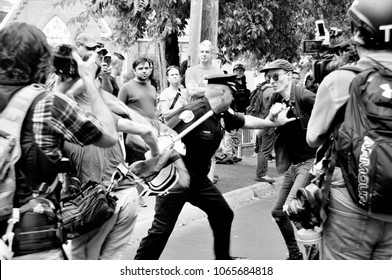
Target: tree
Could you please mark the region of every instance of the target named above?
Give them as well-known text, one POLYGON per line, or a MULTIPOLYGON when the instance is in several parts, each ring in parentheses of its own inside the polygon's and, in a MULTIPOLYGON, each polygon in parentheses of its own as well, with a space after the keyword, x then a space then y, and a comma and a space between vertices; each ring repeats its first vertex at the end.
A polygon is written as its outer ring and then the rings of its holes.
MULTIPOLYGON (((245 57, 256 64, 263 63, 263 59, 271 60, 280 57, 291 61, 299 58, 300 53, 301 41, 314 38, 315 19, 324 19, 330 28, 334 25, 343 29, 346 33, 349 28, 345 15, 348 6, 353 0, 230 0, 219 0, 219 24, 218 39, 219 57, 224 62, 230 62, 240 57, 245 57)), ((150 37, 163 45, 162 49, 166 50, 165 58, 168 64, 178 64, 178 35, 183 34, 190 15, 190 0, 167 0, 163 1, 155 0, 92 0, 86 3, 87 10, 75 19, 80 22, 86 22, 87 17, 103 17, 108 18, 113 32, 112 37, 115 43, 126 49, 132 45, 138 38, 150 37)), ((78 0, 59 0, 62 4, 74 2, 78 0)))
POLYGON ((247 58, 254 66, 262 64, 267 60, 272 60, 278 58, 283 58, 290 61, 298 59, 301 53, 301 41, 314 39, 315 27, 315 20, 320 19, 324 19, 326 23, 327 27, 337 27, 343 29, 346 39, 349 27, 346 15, 347 9, 353 0, 258 0, 260 1, 248 0, 236 1, 234 0, 220 1, 219 40, 220 58, 226 61, 232 61, 239 57, 247 58))

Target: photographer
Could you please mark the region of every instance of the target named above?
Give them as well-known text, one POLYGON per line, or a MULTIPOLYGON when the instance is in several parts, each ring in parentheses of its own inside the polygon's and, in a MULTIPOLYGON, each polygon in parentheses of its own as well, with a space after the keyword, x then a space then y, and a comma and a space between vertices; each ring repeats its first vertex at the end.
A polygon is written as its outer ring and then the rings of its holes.
MULTIPOLYGON (((18 208, 26 205, 33 200, 36 194, 41 194, 40 188, 43 183, 54 187, 54 191, 50 192, 46 198, 52 202, 57 211, 59 205, 60 191, 62 186, 57 179, 62 153, 62 146, 65 140, 80 145, 93 145, 101 147, 109 147, 114 145, 116 141, 116 128, 111 113, 103 101, 94 83, 94 76, 97 69, 95 62, 96 56, 92 55, 87 61, 83 61, 78 54, 72 51, 72 56, 76 62, 78 72, 86 87, 87 95, 90 101, 92 115, 86 115, 74 101, 61 93, 49 91, 45 88, 37 84, 45 82, 51 68, 52 58, 51 49, 43 32, 36 27, 25 23, 13 23, 0 30, 0 112, 2 112, 14 95, 20 90, 30 85, 36 84, 35 88, 42 90, 31 106, 24 120, 20 140, 22 151, 22 156, 16 164, 16 188, 13 207, 18 208)), ((64 259, 61 248, 61 241, 51 235, 34 235, 37 226, 42 226, 42 220, 35 221, 21 213, 20 219, 13 228, 17 230, 13 239, 15 259, 64 259), (23 239, 29 238, 25 232, 30 232, 32 237, 28 241, 34 243, 34 247, 30 247, 28 251, 22 251, 15 247, 23 239)), ((64 80, 57 85, 59 89, 66 90, 76 81, 70 78, 64 80)), ((7 229, 7 220, 1 220, 1 237, 7 229)))
MULTIPOLYGON (((329 213, 325 224, 324 222, 322 259, 373 259, 386 260, 392 258, 392 215, 367 211, 357 205, 350 194, 348 181, 342 176, 342 169, 347 166, 341 165, 335 167, 332 179, 329 201, 329 213)), ((355 65, 361 71, 382 65, 392 70, 392 40, 391 36, 392 14, 392 2, 388 0, 355 0, 348 11, 348 15, 352 22, 353 41, 360 59, 355 65)), ((326 76, 319 86, 313 110, 309 121, 307 133, 307 142, 311 147, 320 147, 329 137, 337 120, 337 114, 339 109, 345 106, 349 98, 349 86, 358 73, 347 70, 339 69, 326 76)), ((370 166, 384 164, 383 159, 372 158, 369 162, 370 166)), ((385 185, 388 181, 383 181, 385 185)), ((384 176, 388 174, 380 174, 384 176)))
POLYGON ((298 189, 305 187, 310 181, 309 171, 313 162, 314 156, 316 150, 308 146, 306 142, 306 133, 307 121, 311 112, 315 98, 315 94, 299 86, 295 86, 292 82, 293 65, 286 60, 278 59, 269 64, 269 65, 261 71, 265 73, 265 78, 273 87, 275 92, 271 96, 267 109, 269 112, 269 118, 274 115, 273 105, 278 105, 285 106, 289 109, 288 116, 295 117, 296 120, 276 129, 275 133, 276 139, 274 146, 276 155, 276 166, 279 173, 285 173, 283 181, 277 198, 272 210, 272 215, 280 230, 285 241, 289 253, 288 260, 302 260, 303 256, 298 246, 295 236, 293 227, 287 215, 284 210, 294 197, 298 189))

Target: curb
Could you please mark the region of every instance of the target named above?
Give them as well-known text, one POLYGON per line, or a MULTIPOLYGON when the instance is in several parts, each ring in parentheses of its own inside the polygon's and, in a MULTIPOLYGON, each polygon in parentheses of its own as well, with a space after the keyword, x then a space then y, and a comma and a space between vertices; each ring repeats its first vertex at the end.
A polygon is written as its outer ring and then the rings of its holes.
MULTIPOLYGON (((237 206, 255 199, 262 199, 273 195, 279 188, 283 179, 283 176, 273 178, 277 181, 273 184, 261 182, 225 193, 223 195, 230 207, 233 208, 238 207, 237 206)), ((139 208, 139 214, 134 231, 133 231, 130 243, 140 243, 141 239, 147 235, 147 232, 151 225, 154 213, 155 197, 146 197, 144 201, 148 204, 147 208, 139 208)), ((206 218, 208 216, 203 211, 187 202, 183 208, 179 216, 175 227, 182 227, 187 225, 192 222, 202 218, 206 218)))
MULTIPOLYGON (((279 177, 276 177, 276 182, 273 184, 262 182, 256 183, 252 185, 231 191, 223 194, 225 199, 232 209, 237 206, 250 201, 254 199, 262 199, 266 197, 271 196, 275 191, 279 189, 283 176, 279 177)), ((203 211, 196 207, 188 203, 184 207, 179 217, 176 227, 181 226, 185 226, 189 223, 196 220, 207 216, 203 211)))

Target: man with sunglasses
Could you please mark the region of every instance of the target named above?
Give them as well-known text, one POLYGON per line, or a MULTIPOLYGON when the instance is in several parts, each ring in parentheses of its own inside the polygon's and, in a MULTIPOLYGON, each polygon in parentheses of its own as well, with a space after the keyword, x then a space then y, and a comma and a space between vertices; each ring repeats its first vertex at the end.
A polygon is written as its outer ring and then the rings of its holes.
MULTIPOLYGON (((272 215, 282 234, 289 252, 288 260, 294 260, 303 259, 303 256, 298 246, 292 225, 287 215, 284 210, 293 198, 295 198, 297 190, 304 187, 309 184, 310 179, 309 172, 311 166, 316 152, 315 148, 310 148, 306 141, 306 128, 313 106, 315 98, 315 94, 307 90, 301 86, 297 86, 292 83, 292 77, 294 70, 293 65, 286 60, 280 59, 276 59, 260 72, 265 72, 266 81, 272 85, 275 91, 271 97, 267 110, 269 111, 272 105, 276 103, 281 103, 289 108, 288 117, 295 117, 296 121, 287 124, 276 129, 275 147, 276 159, 276 166, 279 173, 285 172, 284 178, 276 201, 272 210, 272 215)), ((296 225, 297 229, 301 225, 296 225)))

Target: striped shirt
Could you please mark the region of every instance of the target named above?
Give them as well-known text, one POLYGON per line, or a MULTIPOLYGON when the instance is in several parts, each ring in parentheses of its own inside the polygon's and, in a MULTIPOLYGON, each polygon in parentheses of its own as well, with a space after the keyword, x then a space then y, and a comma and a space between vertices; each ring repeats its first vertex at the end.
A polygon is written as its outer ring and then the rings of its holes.
POLYGON ((61 148, 64 140, 81 145, 86 145, 91 144, 98 140, 102 134, 102 126, 96 118, 90 115, 86 115, 74 100, 60 93, 52 93, 47 94, 42 100, 38 101, 34 109, 33 120, 33 129, 36 143, 47 156, 62 157, 61 148))

